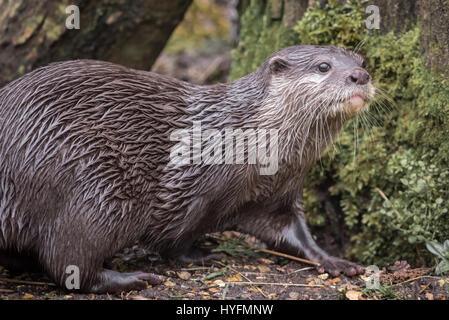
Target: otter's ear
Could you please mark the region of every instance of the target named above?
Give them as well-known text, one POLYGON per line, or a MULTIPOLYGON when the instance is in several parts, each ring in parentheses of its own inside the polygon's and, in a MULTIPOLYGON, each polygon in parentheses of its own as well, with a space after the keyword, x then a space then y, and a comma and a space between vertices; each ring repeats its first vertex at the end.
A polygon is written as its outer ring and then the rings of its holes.
POLYGON ((277 74, 275 73, 280 73, 288 69, 290 65, 287 61, 280 57, 273 57, 273 58, 269 60, 269 68, 272 73, 277 74))

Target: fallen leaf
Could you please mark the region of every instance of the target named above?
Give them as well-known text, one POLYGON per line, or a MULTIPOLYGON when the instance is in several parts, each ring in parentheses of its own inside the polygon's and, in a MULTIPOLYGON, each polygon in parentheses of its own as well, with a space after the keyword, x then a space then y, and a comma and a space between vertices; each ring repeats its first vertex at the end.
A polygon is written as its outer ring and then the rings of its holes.
POLYGON ((178 272, 177 274, 180 279, 185 280, 189 280, 191 276, 191 274, 190 273, 186 271, 181 271, 183 272, 178 272))
POLYGON ((263 258, 259 258, 258 261, 259 261, 266 264, 272 264, 275 262, 269 259, 263 258))
POLYGON ((266 266, 262 265, 260 265, 257 267, 261 273, 265 273, 270 271, 270 268, 266 266))
POLYGON ((429 293, 425 293, 426 299, 429 300, 434 300, 434 298, 433 294, 428 292, 429 293))
POLYGON ((213 293, 218 293, 221 291, 219 289, 213 288, 209 288, 209 291, 213 293))
POLYGON ((350 300, 361 300, 362 292, 352 290, 348 290, 350 291, 347 291, 345 295, 346 295, 346 297, 350 300))
POLYGON ((174 282, 167 280, 169 281, 164 282, 164 285, 167 287, 175 287, 176 284, 174 282))
POLYGON ((22 298, 25 299, 35 299, 35 296, 31 294, 27 293, 25 294, 24 294, 22 298))
POLYGON ((218 279, 217 281, 216 279, 213 283, 219 287, 225 287, 226 285, 227 284, 223 281, 218 279))
POLYGON ((333 284, 341 282, 341 278, 337 277, 336 278, 330 279, 325 282, 328 284, 333 284))
POLYGON ((242 281, 242 278, 240 274, 236 274, 234 277, 230 277, 225 280, 228 282, 233 282, 242 281))

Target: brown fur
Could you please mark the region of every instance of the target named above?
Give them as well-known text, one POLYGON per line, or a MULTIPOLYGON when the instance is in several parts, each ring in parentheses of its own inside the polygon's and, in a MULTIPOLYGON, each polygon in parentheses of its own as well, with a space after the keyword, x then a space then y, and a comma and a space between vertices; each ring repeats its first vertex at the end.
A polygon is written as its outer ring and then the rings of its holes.
POLYGON ((330 258, 314 244, 303 222, 301 195, 304 176, 311 165, 341 127, 346 117, 344 112, 331 114, 324 109, 348 97, 339 93, 331 97, 329 91, 346 85, 339 78, 320 85, 321 91, 301 83, 295 87, 295 81, 308 71, 317 54, 339 56, 354 63, 347 68, 360 68, 361 58, 339 47, 288 47, 271 57, 255 72, 232 83, 209 86, 198 86, 149 72, 133 70, 107 62, 84 60, 56 63, 36 70, 0 89, 0 251, 14 253, 29 252, 58 284, 64 285, 66 265, 80 266, 82 290, 91 291, 112 291, 129 287, 101 285, 110 274, 105 275, 102 266, 103 261, 121 249, 141 240, 147 247, 168 255, 180 255, 187 251, 198 236, 207 232, 229 229, 236 229, 254 234, 277 248, 296 253, 300 251, 324 264, 330 258), (174 129, 190 128, 195 120, 201 120, 203 128, 279 128, 279 170, 274 176, 259 175, 259 165, 174 165, 169 162, 169 153, 174 144, 169 138, 174 129), (294 222, 297 226, 296 238, 304 245, 291 245, 282 234, 282 229, 294 222), (318 100, 319 109, 299 108, 315 96, 329 97, 328 101, 318 100), (285 88, 275 85, 287 81, 285 88))

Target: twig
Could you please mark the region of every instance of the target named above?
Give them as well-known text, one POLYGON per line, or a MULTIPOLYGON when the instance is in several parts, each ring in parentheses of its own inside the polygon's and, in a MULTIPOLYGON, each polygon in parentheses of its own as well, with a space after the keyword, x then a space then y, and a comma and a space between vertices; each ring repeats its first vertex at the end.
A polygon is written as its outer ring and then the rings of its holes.
POLYGON ((226 296, 228 292, 229 288, 229 284, 228 282, 225 286, 225 287, 222 294, 222 300, 225 300, 226 298, 226 296))
POLYGON ((274 255, 280 256, 286 258, 304 263, 316 266, 320 266, 320 264, 316 262, 294 256, 286 254, 271 250, 257 247, 250 246, 250 248, 254 249, 255 250, 267 253, 274 255))
POLYGON ((282 286, 289 286, 308 287, 325 287, 322 285, 310 285, 306 284, 290 283, 281 283, 261 282, 244 282, 240 281, 238 282, 228 282, 237 285, 263 285, 282 286))
MULTIPOLYGON (((320 264, 316 262, 290 255, 271 250, 258 247, 250 245, 251 244, 244 243, 244 247, 245 246, 253 250, 254 250, 267 253, 274 255, 280 256, 286 258, 304 263, 316 266, 320 266, 320 264)), ((208 236, 211 238, 222 241, 226 241, 226 239, 213 235, 209 234, 208 236)))
MULTIPOLYGON (((228 265, 227 266, 221 262, 217 261, 217 262, 223 266, 228 268, 239 274, 249 282, 252 283, 252 281, 247 277, 241 273, 237 270, 228 265)), ((260 288, 256 287, 253 287, 266 298, 268 298, 268 297, 260 288)))
POLYGON ((376 187, 375 189, 380 195, 384 200, 391 204, 393 210, 397 216, 398 218, 402 218, 401 214, 396 210, 393 204, 380 189, 376 187))
POLYGON ((422 278, 429 278, 440 279, 440 277, 430 276, 429 276, 423 275, 425 276, 421 276, 409 279, 399 283, 393 284, 392 285, 385 287, 388 288, 401 285, 409 282, 414 282, 412 281, 418 280, 422 278))
POLYGON ((314 267, 304 267, 306 268, 302 268, 291 272, 286 275, 288 276, 295 273, 305 271, 314 269, 314 267))
POLYGON ((21 280, 6 278, 2 278, 4 277, 0 278, 0 281, 4 282, 15 283, 23 284, 36 285, 57 286, 55 285, 57 284, 45 282, 40 282, 21 280))

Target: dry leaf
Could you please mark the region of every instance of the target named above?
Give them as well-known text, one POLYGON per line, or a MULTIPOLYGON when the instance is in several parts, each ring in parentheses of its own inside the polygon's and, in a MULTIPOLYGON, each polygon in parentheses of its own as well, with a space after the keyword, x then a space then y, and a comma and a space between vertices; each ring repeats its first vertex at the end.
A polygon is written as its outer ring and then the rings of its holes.
POLYGON ((427 300, 434 300, 434 297, 432 293, 425 293, 425 296, 427 300))
POLYGON ((225 287, 226 285, 227 284, 223 281, 218 279, 217 281, 216 279, 213 283, 219 287, 225 287))
POLYGON ((22 298, 25 299, 35 299, 35 296, 31 294, 27 293, 25 294, 24 294, 22 298))
POLYGON ((266 266, 260 265, 257 267, 261 273, 265 273, 270 271, 270 268, 266 266))
POLYGON ((171 281, 168 281, 164 282, 164 285, 167 287, 174 287, 177 285, 173 282, 171 281))
POLYGON ((258 261, 259 261, 266 264, 272 264, 275 262, 269 259, 263 258, 259 258, 258 261))
POLYGON ((345 295, 346 295, 346 297, 350 300, 361 300, 362 292, 351 290, 349 291, 347 291, 345 295))
POLYGON ((236 274, 234 277, 230 277, 225 280, 228 282, 233 282, 242 281, 242 278, 240 274, 236 274))
POLYGON ((330 279, 325 282, 328 284, 333 284, 341 282, 341 278, 337 277, 336 278, 330 279))
POLYGON ((189 280, 191 276, 191 274, 190 273, 186 271, 181 271, 183 272, 178 272, 177 274, 180 279, 185 280, 189 280))

